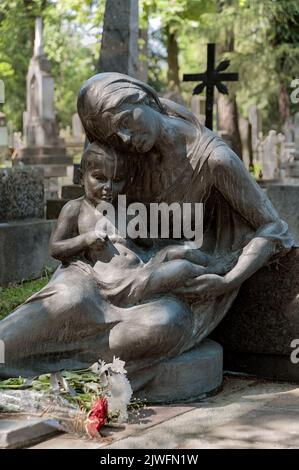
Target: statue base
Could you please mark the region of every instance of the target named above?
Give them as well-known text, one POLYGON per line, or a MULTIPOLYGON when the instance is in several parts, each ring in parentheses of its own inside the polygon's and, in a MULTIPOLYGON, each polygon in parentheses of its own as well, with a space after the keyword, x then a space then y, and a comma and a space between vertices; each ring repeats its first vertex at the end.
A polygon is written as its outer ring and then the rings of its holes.
POLYGON ((144 388, 134 394, 135 397, 145 400, 149 403, 162 403, 191 402, 200 399, 217 392, 222 385, 223 373, 223 351, 221 346, 213 340, 205 339, 201 345, 174 358, 160 364, 156 367, 155 376, 144 388))

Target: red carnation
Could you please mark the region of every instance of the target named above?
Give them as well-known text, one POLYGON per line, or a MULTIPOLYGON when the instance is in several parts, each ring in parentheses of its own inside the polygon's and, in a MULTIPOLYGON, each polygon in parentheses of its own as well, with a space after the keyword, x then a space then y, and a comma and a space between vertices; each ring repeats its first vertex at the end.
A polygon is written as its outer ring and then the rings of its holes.
POLYGON ((85 427, 86 431, 90 437, 98 437, 100 429, 107 421, 108 407, 108 403, 106 398, 100 398, 94 402, 93 406, 91 410, 88 414, 87 418, 85 422, 85 427))

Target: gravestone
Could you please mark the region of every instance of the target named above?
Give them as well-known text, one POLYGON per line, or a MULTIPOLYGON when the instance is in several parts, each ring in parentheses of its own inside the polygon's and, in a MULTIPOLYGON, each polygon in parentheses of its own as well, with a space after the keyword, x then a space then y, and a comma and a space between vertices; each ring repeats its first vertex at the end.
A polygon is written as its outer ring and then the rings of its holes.
MULTIPOLYGON (((138 19, 138 0, 106 0, 104 20, 101 50, 100 54, 99 67, 99 72, 108 72, 110 71, 123 73, 135 77, 140 77, 140 70, 138 58, 138 40, 139 36, 138 19)), ((53 198, 47 201, 46 215, 48 219, 57 219, 63 206, 71 199, 73 195, 83 195, 84 191, 80 186, 72 187, 72 185, 68 185, 62 188, 62 198, 53 198)))
POLYGON ((299 364, 291 362, 291 354, 294 349, 291 345, 293 340, 299 338, 299 248, 293 248, 286 256, 261 269, 243 283, 237 297, 227 315, 212 334, 211 337, 220 343, 224 349, 224 369, 236 372, 243 372, 267 378, 299 382, 299 364))
POLYGON ((146 82, 148 81, 148 29, 147 27, 145 28, 139 29, 139 52, 140 52, 138 64, 138 73, 137 75, 140 80, 146 82))
POLYGON ((44 214, 44 197, 43 174, 41 170, 37 168, 27 167, 16 167, 14 168, 4 168, 0 169, 0 198, 1 202, 0 209, 0 222, 11 220, 16 220, 28 218, 43 218, 44 214))
POLYGON ((6 123, 6 118, 4 113, 0 111, 0 160, 1 158, 3 159, 8 156, 8 133, 6 123))
POLYGON ((277 147, 278 140, 277 139, 277 135, 275 130, 270 130, 268 135, 265 139, 263 145, 262 164, 263 180, 270 180, 274 179, 277 175, 278 162, 277 147))
POLYGON ((257 153, 260 135, 262 131, 262 121, 261 114, 257 106, 251 106, 248 111, 249 133, 251 138, 249 147, 251 148, 252 153, 252 157, 253 161, 258 159, 258 155, 257 153))
POLYGON ((196 116, 202 125, 205 125, 206 102, 206 98, 204 96, 198 95, 193 95, 191 99, 191 110, 196 116))
POLYGON ((289 161, 286 167, 286 176, 292 178, 298 178, 298 183, 299 181, 299 113, 298 111, 295 115, 294 120, 294 139, 295 149, 290 160, 289 161))
POLYGON ((135 77, 138 75, 138 38, 139 34, 138 25, 138 0, 106 0, 103 31, 99 67, 99 72, 120 72, 135 77))
POLYGON ((0 169, 0 285, 4 286, 10 283, 19 282, 31 278, 37 278, 42 274, 45 267, 53 268, 57 266, 57 261, 50 257, 48 248, 50 236, 55 223, 44 219, 44 190, 42 170, 26 166, 0 169))
POLYGON ((85 135, 83 127, 79 116, 78 113, 74 113, 72 117, 72 137, 75 142, 77 142, 84 143, 85 135))
POLYGON ((267 193, 274 206, 275 206, 281 216, 288 224, 297 244, 299 244, 299 207, 298 203, 299 199, 299 113, 296 113, 294 120, 294 134, 295 142, 287 142, 282 139, 281 146, 281 158, 283 170, 285 174, 282 181, 277 184, 272 184, 268 186, 267 193))
POLYGON ((71 163, 71 159, 67 156, 65 147, 61 141, 58 130, 54 108, 54 81, 51 75, 51 70, 50 63, 44 53, 43 46, 43 39, 42 18, 36 18, 35 29, 34 53, 31 59, 26 80, 27 86, 27 108, 24 114, 24 129, 25 147, 20 150, 13 162, 15 164, 22 162, 27 165, 32 165, 43 168, 45 178, 64 176, 66 171, 66 166, 71 163))

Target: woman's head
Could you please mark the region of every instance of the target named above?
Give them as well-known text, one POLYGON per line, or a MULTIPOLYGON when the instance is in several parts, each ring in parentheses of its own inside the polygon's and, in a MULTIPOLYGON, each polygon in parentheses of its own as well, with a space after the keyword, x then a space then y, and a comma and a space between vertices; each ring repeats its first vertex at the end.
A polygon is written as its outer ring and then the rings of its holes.
POLYGON ((78 111, 87 136, 91 142, 95 140, 109 144, 116 148, 120 145, 128 150, 144 153, 152 148, 159 137, 160 131, 160 115, 176 115, 185 119, 193 120, 194 116, 182 107, 166 100, 160 99, 155 91, 148 85, 134 78, 118 73, 102 73, 96 75, 87 81, 81 89, 78 98, 78 111))

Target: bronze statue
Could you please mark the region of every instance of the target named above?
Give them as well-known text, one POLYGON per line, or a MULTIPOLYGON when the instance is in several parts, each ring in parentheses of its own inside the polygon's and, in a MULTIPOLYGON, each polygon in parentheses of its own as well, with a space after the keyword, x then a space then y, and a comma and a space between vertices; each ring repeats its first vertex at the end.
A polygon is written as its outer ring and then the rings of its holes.
POLYGON ((99 358, 109 362, 114 354, 125 361, 133 389, 140 390, 154 375, 156 365, 196 346, 215 328, 229 309, 242 283, 261 267, 287 252, 294 245, 286 223, 281 220, 266 195, 254 181, 238 157, 218 136, 201 125, 192 113, 171 101, 160 99, 151 87, 133 78, 117 73, 104 73, 93 76, 82 88, 78 98, 78 111, 90 143, 81 162, 85 197, 69 202, 63 209, 51 240, 51 254, 62 261, 47 286, 28 300, 0 323, 0 337, 6 345, 6 365, 0 371, 1 376, 28 375, 89 366, 99 358), (186 240, 125 239, 116 232, 111 236, 102 222, 100 231, 95 228, 104 215, 96 209, 103 202, 115 204, 115 197, 124 193, 130 203, 139 202, 148 207, 151 203, 204 203, 203 246, 195 248, 186 240))

